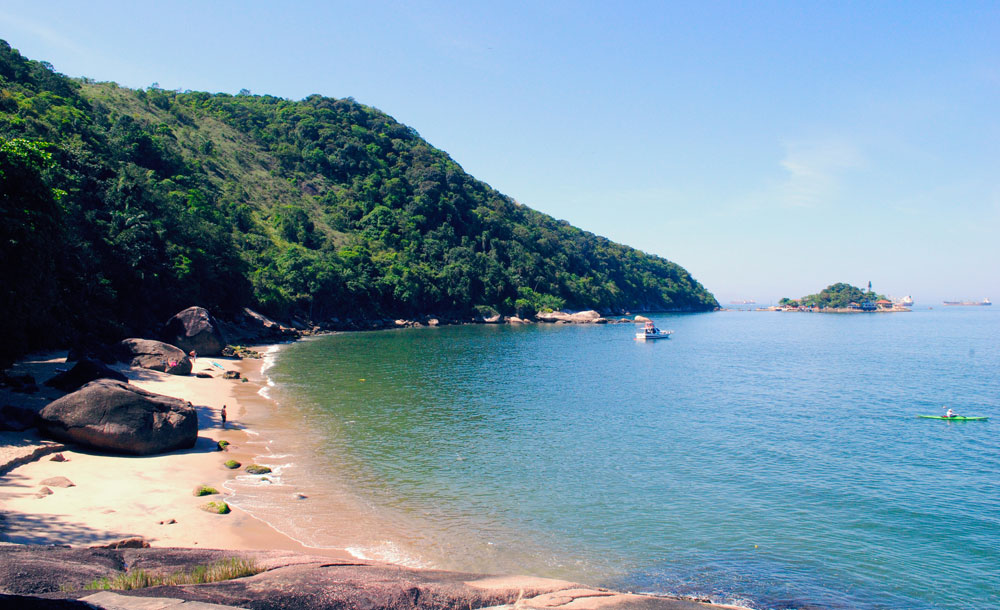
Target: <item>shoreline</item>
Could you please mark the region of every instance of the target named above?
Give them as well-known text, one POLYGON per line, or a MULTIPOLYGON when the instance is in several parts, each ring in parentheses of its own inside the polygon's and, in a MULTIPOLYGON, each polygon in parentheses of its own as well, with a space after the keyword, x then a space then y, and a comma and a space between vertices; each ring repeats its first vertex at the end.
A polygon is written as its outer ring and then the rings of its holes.
MULTIPOLYGON (((0 502, 3 518, 0 529, 0 543, 87 546, 106 544, 137 536, 157 547, 214 548, 236 550, 272 549, 324 555, 343 560, 355 558, 345 550, 307 547, 254 515, 231 505, 232 512, 226 515, 211 514, 199 508, 210 501, 226 500, 230 494, 225 485, 244 471, 227 469, 221 464, 229 458, 250 465, 257 455, 250 444, 252 433, 245 430, 266 406, 253 403, 245 393, 258 391, 260 382, 223 379, 214 362, 245 377, 260 379, 263 362, 217 357, 201 357, 195 363, 194 372, 210 371, 218 375, 210 379, 173 375, 121 365, 116 367, 136 386, 152 392, 190 401, 196 408, 199 421, 198 440, 192 449, 147 456, 114 455, 92 452, 72 446, 60 451, 66 461, 56 462, 48 454, 16 466, 0 477, 0 502), (221 494, 196 497, 193 490, 201 484, 216 488, 221 494), (43 483, 54 477, 64 477, 74 484, 70 488, 43 483), (222 405, 226 405, 230 423, 223 430, 220 414, 222 405), (216 450, 219 439, 231 442, 226 451, 216 450), (53 493, 39 495, 44 486, 53 493)), ((23 360, 13 370, 31 373, 41 384, 63 366, 64 357, 23 360)))

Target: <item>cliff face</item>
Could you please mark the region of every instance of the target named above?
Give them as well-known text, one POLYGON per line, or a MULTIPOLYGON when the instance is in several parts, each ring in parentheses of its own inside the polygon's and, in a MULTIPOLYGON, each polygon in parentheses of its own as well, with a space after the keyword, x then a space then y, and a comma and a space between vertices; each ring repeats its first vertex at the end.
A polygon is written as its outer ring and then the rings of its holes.
POLYGON ((0 40, 0 171, 4 176, 4 226, 0 250, 4 311, 11 311, 13 338, 36 346, 81 333, 116 339, 161 324, 170 315, 196 303, 222 315, 249 306, 282 319, 295 314, 319 323, 334 317, 414 317, 422 314, 469 315, 481 308, 523 316, 548 307, 616 311, 635 308, 694 311, 716 308, 715 298, 677 264, 604 239, 525 207, 465 173, 449 156, 382 112, 352 100, 312 96, 300 101, 261 96, 125 89, 113 84, 76 81, 56 73, 46 64, 27 60, 0 40))

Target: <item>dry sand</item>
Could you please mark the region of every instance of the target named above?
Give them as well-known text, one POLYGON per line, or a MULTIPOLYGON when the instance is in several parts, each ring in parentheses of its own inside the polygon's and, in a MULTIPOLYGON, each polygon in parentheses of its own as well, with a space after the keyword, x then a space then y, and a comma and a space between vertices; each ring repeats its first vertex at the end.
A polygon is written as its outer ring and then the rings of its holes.
MULTIPOLYGON (((51 461, 51 456, 17 467, 0 479, 0 542, 27 544, 59 544, 89 546, 110 543, 127 537, 140 536, 155 546, 231 549, 281 549, 350 557, 345 551, 308 549, 234 506, 229 515, 212 514, 201 509, 208 501, 225 500, 224 482, 240 472, 222 466, 230 458, 248 465, 255 454, 240 450, 247 438, 240 422, 254 418, 254 409, 266 408, 262 401, 237 400, 236 395, 248 396, 260 382, 261 361, 207 357, 196 360, 194 372, 212 372, 212 379, 175 376, 143 369, 120 368, 135 385, 152 392, 188 400, 198 409, 199 437, 193 449, 154 456, 114 456, 71 450, 61 452, 67 461, 51 461), (248 383, 221 378, 223 370, 213 362, 253 380, 248 383), (196 497, 192 491, 201 484, 220 490, 220 495, 196 497), (71 488, 42 483, 51 477, 65 477, 74 484, 71 488), (223 430, 220 414, 223 404, 227 405, 229 425, 223 430), (217 451, 217 440, 226 439, 232 444, 226 452, 217 451), (53 493, 39 497, 41 488, 48 487, 53 493)), ((19 371, 33 373, 40 384, 64 366, 63 359, 49 356, 19 365, 19 371)))

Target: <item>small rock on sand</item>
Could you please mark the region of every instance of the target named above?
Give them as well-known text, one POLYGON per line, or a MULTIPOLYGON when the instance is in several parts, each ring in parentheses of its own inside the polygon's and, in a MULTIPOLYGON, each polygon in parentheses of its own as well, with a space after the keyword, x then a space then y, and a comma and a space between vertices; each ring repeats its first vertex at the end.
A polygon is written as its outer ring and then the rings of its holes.
POLYGON ((42 486, 35 496, 37 498, 43 498, 54 493, 49 487, 42 486))
POLYGON ((51 457, 49 461, 60 462, 65 462, 69 460, 61 453, 57 453, 51 457))
POLYGON ((41 485, 46 486, 50 486, 66 488, 75 486, 75 484, 67 478, 63 476, 58 476, 56 477, 52 477, 41 481, 41 485))

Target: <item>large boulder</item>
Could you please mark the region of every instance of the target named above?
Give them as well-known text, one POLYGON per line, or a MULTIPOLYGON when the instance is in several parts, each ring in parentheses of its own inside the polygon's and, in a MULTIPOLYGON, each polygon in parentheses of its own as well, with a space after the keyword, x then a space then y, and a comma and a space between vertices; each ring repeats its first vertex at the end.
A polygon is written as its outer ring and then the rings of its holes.
POLYGON ((201 307, 192 306, 176 314, 168 320, 164 327, 163 334, 164 341, 177 346, 186 353, 194 351, 199 355, 212 356, 220 355, 221 351, 226 345, 226 341, 216 320, 207 310, 201 307))
POLYGON ((128 362, 130 366, 150 369, 177 375, 190 375, 192 367, 191 362, 184 351, 172 345, 155 340, 134 338, 121 340, 117 347, 118 360, 128 362))
POLYGON ((575 313, 570 316, 571 321, 578 323, 599 323, 604 318, 596 311, 592 310, 588 310, 575 313))
POLYGON ((106 378, 127 382, 127 378, 119 372, 112 369, 100 362, 86 358, 82 358, 70 370, 59 373, 47 381, 45 385, 67 392, 75 391, 85 384, 97 379, 106 378))
POLYGON ((48 435, 59 440, 78 443, 85 446, 101 450, 140 455, 159 453, 193 447, 197 439, 198 427, 196 411, 190 404, 179 399, 155 394, 117 380, 101 379, 89 383, 79 390, 54 401, 45 407, 39 415, 39 429, 48 435))

